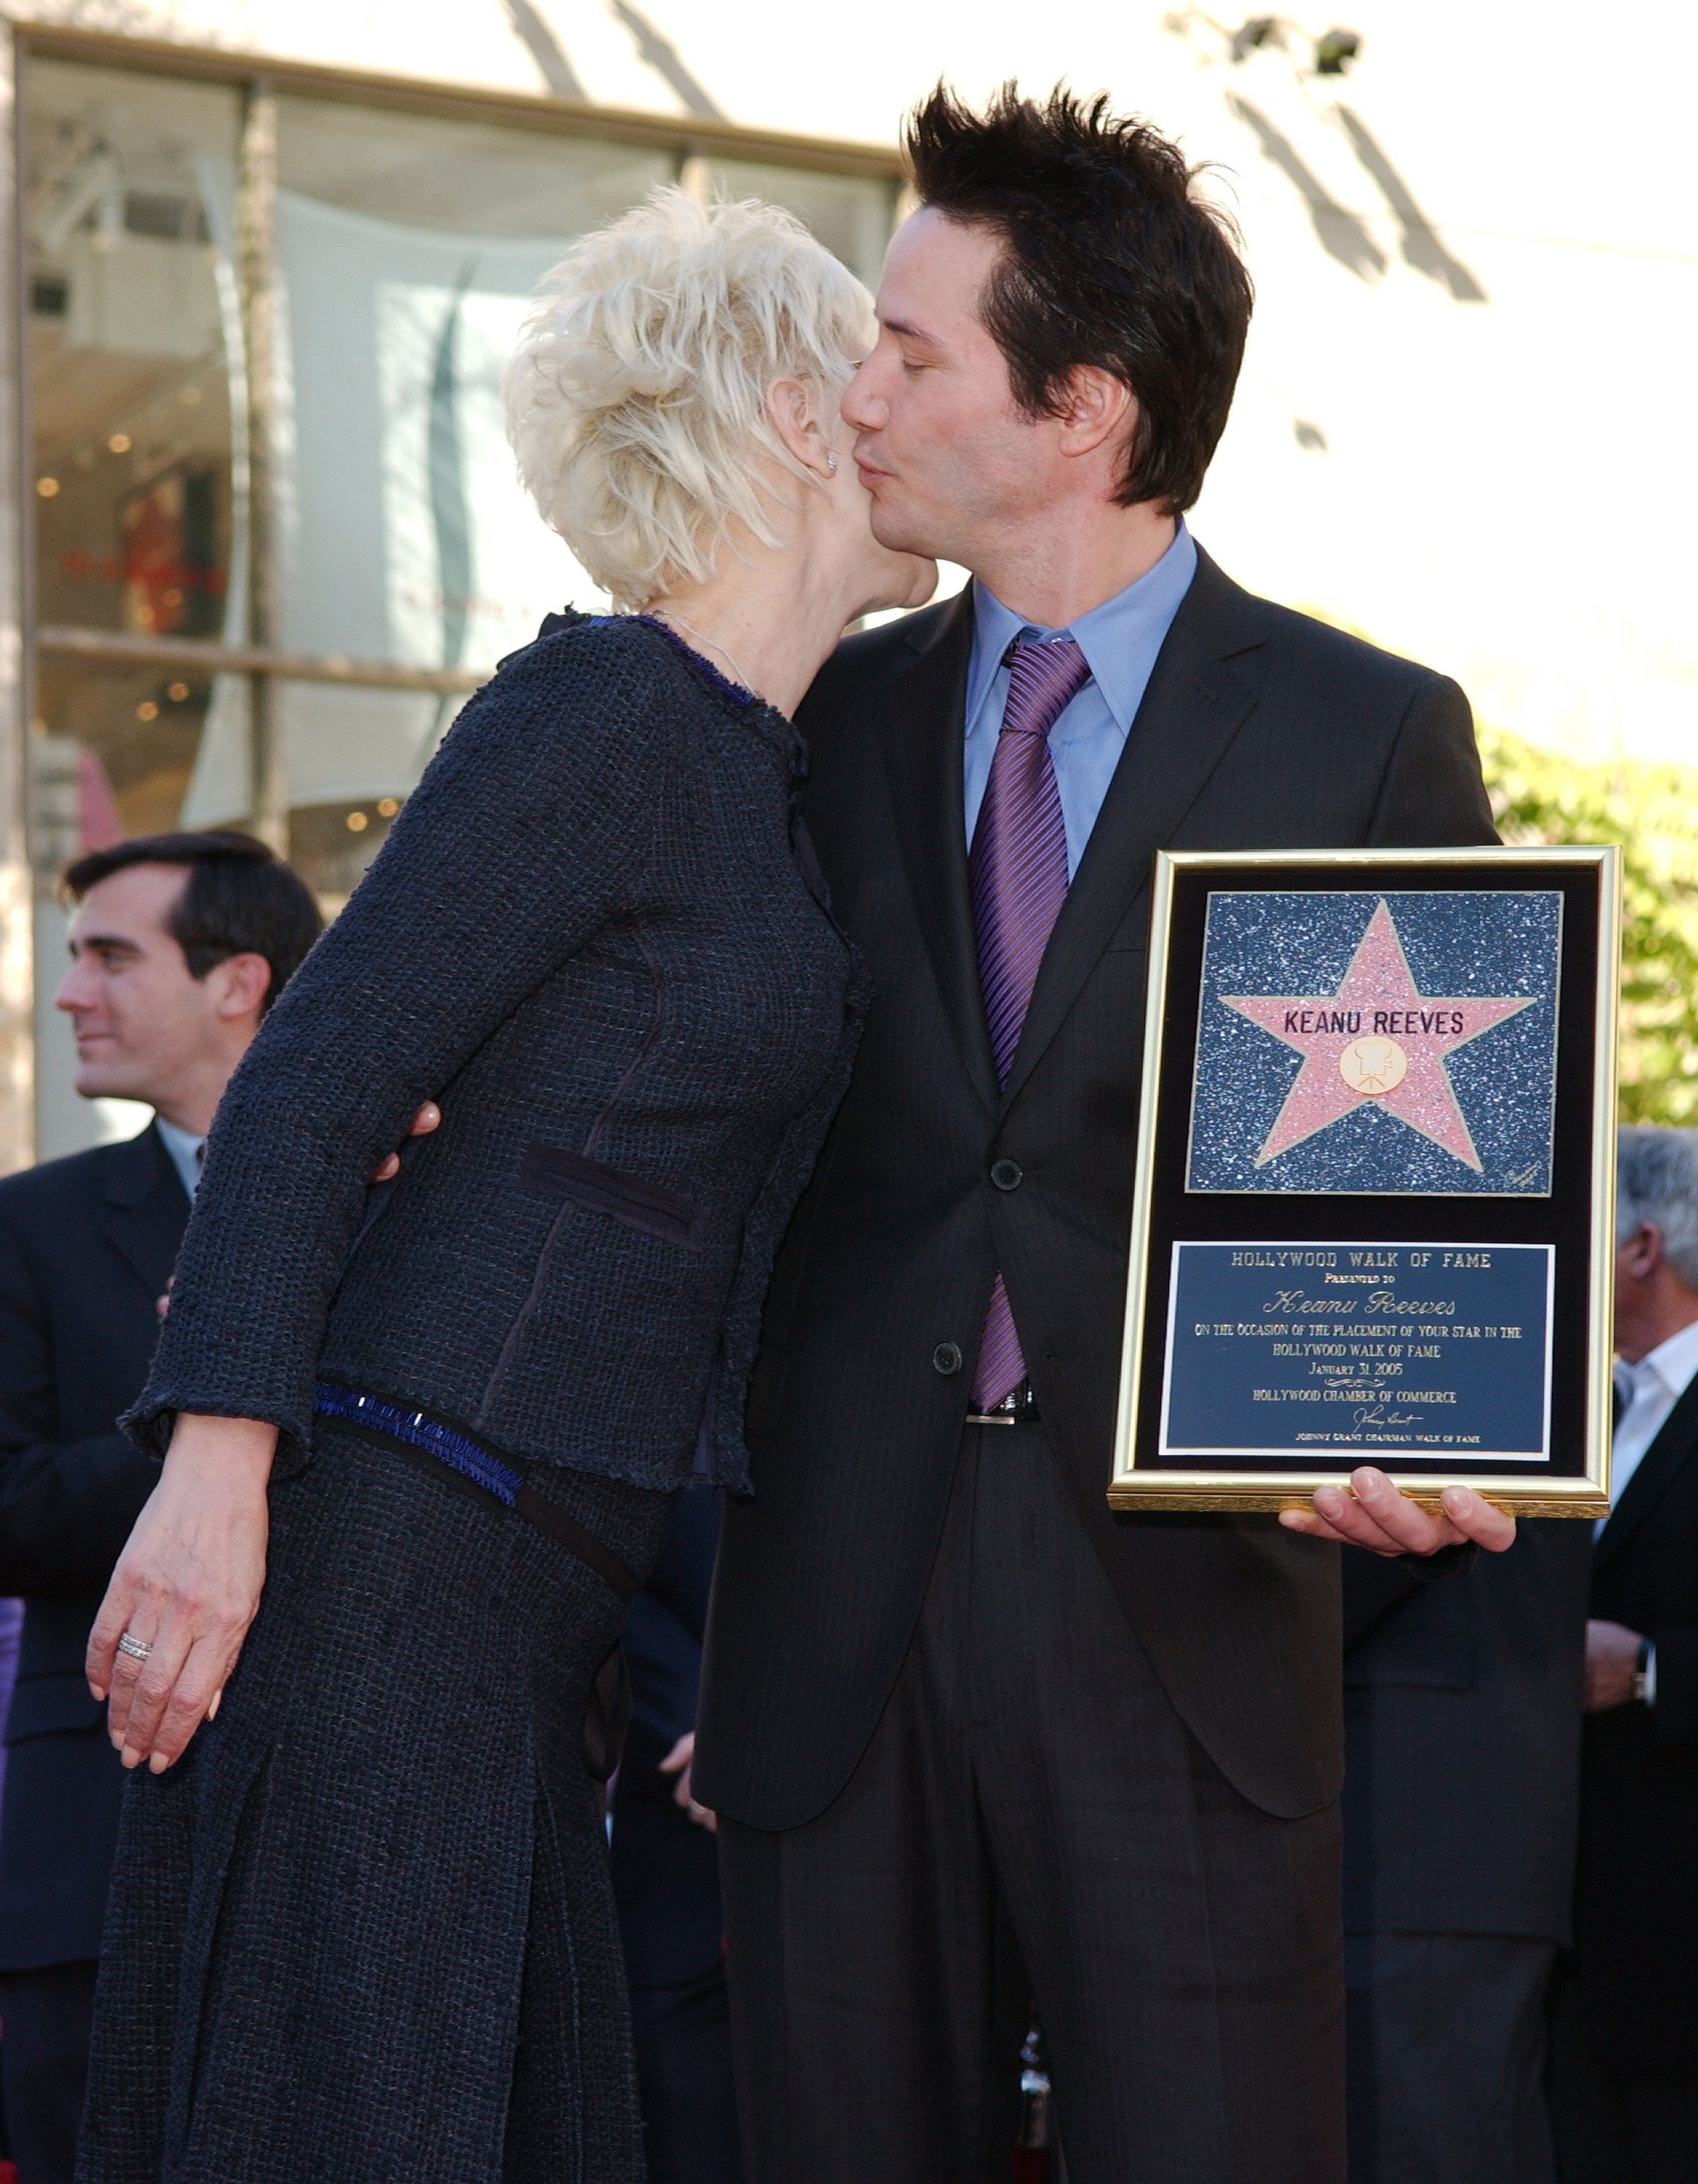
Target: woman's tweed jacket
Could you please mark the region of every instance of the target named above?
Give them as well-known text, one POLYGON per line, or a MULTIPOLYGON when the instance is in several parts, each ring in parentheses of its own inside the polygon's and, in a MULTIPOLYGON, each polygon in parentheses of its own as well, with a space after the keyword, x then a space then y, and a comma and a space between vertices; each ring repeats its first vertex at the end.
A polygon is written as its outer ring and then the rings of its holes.
POLYGON ((791 830, 800 744, 783 716, 733 688, 653 622, 557 616, 466 705, 359 889, 274 1008, 220 1104, 152 1376, 129 1424, 155 1451, 181 1409, 275 1422, 285 1473, 311 1447, 315 1379, 322 1376, 433 1412, 513 1455, 665 1490, 703 1468, 726 1485, 747 1486, 742 1397, 771 1257, 846 1081, 859 1020, 852 952, 816 894, 791 830), (365 1179, 427 1097, 442 1103, 442 1128, 406 1148, 398 1180, 373 1190, 365 1179))

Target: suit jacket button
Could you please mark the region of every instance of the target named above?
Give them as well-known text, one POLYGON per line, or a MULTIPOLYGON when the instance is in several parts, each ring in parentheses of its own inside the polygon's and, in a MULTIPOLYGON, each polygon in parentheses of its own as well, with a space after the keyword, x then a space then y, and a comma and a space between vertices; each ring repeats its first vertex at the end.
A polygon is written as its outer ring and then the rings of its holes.
POLYGON ((990 1168, 989 1173, 992 1183, 999 1190, 1006 1192, 1018 1189, 1023 1179, 1022 1169, 1013 1160, 1004 1157, 996 1161, 990 1168))
POLYGON ((932 1361, 935 1370, 941 1375, 950 1376, 959 1372, 963 1363, 963 1355, 960 1347, 953 1342, 944 1342, 938 1345, 934 1350, 932 1361))

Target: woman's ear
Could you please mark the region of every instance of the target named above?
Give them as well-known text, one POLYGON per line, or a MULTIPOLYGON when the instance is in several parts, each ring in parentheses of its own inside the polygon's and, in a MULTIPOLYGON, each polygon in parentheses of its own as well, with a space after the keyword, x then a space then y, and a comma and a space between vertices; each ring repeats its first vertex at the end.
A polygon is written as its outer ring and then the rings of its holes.
POLYGON ((818 389, 811 381, 793 377, 778 380, 769 389, 766 405, 769 421, 782 446, 793 460, 823 480, 837 468, 837 460, 827 445, 821 426, 818 389))

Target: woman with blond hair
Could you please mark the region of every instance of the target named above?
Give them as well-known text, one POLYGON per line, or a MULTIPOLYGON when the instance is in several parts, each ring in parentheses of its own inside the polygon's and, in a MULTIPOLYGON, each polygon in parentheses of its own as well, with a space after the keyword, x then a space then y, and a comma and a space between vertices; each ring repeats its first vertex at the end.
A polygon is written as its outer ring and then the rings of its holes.
POLYGON ((220 1107, 153 1376, 129 1425, 164 1467, 96 1622, 88 1664, 131 1782, 100 1986, 81 2184, 512 2184, 512 2179, 640 2184, 643 2161, 595 1776, 610 1651, 678 1491, 693 1474, 743 1487, 742 1395, 771 1258, 847 1076, 859 1008, 852 951, 834 923, 793 803, 802 755, 788 716, 849 621, 929 593, 932 566, 877 545, 837 403, 871 328, 866 292, 787 214, 754 203, 700 208, 671 189, 574 250, 526 326, 506 387, 519 470, 543 512, 624 614, 557 616, 467 705, 360 889, 274 1010, 220 1107), (446 1118, 375 1190, 366 1177, 427 1099, 446 1118))

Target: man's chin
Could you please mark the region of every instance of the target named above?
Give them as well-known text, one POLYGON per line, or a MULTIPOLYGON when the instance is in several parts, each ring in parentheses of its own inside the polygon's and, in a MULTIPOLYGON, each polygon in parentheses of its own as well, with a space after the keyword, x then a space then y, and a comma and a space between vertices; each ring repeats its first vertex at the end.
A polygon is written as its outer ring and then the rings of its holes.
POLYGON ((939 559, 939 549, 927 538, 924 520, 899 498, 900 490, 893 480, 886 479, 871 491, 870 528, 879 544, 891 551, 933 560, 939 559))
POLYGON ((135 1088, 122 1074, 98 1066, 85 1066, 78 1067, 73 1080, 77 1095, 86 1100, 112 1098, 146 1102, 146 1095, 135 1088))

